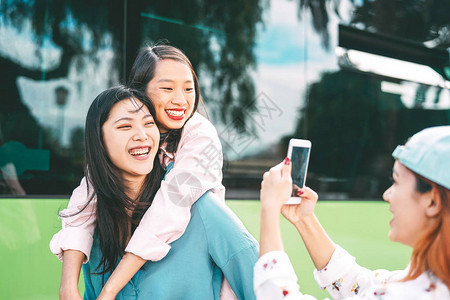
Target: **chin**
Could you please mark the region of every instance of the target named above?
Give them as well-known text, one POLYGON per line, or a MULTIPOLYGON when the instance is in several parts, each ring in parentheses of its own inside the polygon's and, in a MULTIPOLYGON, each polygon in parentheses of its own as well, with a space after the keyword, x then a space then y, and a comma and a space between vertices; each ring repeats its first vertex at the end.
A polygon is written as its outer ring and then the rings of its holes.
POLYGON ((397 242, 396 237, 395 239, 395 235, 392 231, 392 229, 391 229, 388 234, 388 237, 391 241, 396 242, 397 242))
POLYGON ((181 121, 183 122, 179 121, 178 124, 170 124, 163 126, 166 128, 170 131, 171 130, 175 130, 180 129, 184 126, 185 122, 185 120, 181 121))
POLYGON ((403 238, 403 239, 390 232, 389 235, 389 239, 393 242, 399 243, 410 247, 413 247, 413 245, 409 242, 403 238))
POLYGON ((151 167, 144 169, 139 170, 135 173, 138 174, 140 175, 138 176, 146 176, 152 171, 153 167, 152 165, 151 167))
POLYGON ((153 165, 152 167, 146 170, 143 175, 145 175, 145 176, 149 174, 153 169, 153 165))

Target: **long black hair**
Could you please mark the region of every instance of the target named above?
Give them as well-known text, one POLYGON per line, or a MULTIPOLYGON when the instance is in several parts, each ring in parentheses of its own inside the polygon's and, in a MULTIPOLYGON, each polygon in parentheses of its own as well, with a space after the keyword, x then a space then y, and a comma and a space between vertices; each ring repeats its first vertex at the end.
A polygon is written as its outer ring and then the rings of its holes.
POLYGON ((152 170, 147 176, 136 199, 131 199, 127 194, 127 187, 119 169, 111 161, 104 143, 102 127, 107 120, 113 106, 117 103, 124 100, 135 101, 138 111, 144 105, 148 108, 150 113, 156 121, 155 107, 144 93, 122 86, 117 86, 104 91, 97 96, 91 105, 86 118, 85 135, 85 175, 93 190, 92 195, 88 203, 97 197, 96 222, 96 228, 99 239, 102 256, 98 269, 100 275, 113 271, 124 251, 129 238, 139 223, 144 213, 151 204, 156 193, 159 188, 164 174, 157 155, 154 161, 152 170), (133 211, 131 216, 126 211, 133 211), (137 104, 138 99, 143 105, 137 104))
MULTIPOLYGON (((131 88, 139 90, 145 93, 149 82, 154 78, 156 65, 159 60, 171 59, 184 64, 190 69, 194 80, 195 99, 193 113, 198 109, 199 102, 205 107, 201 98, 199 85, 197 77, 191 63, 185 54, 179 49, 170 45, 160 44, 152 47, 149 46, 141 48, 133 64, 130 74, 128 84, 131 88)), ((170 130, 165 140, 167 143, 166 151, 170 152, 176 152, 183 128, 170 130)))

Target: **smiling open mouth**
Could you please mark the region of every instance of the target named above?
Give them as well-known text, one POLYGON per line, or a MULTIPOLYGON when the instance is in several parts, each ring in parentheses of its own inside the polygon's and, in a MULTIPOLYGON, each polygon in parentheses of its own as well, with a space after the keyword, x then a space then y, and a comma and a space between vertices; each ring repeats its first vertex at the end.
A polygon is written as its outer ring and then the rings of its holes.
POLYGON ((129 150, 129 153, 134 156, 137 156, 146 155, 150 152, 150 148, 148 147, 144 147, 146 148, 136 148, 129 150))
POLYGON ((168 117, 174 120, 183 120, 185 117, 185 110, 183 109, 167 109, 165 111, 168 117))
POLYGON ((171 115, 172 116, 179 117, 184 115, 185 113, 185 111, 183 110, 166 110, 167 114, 171 115))

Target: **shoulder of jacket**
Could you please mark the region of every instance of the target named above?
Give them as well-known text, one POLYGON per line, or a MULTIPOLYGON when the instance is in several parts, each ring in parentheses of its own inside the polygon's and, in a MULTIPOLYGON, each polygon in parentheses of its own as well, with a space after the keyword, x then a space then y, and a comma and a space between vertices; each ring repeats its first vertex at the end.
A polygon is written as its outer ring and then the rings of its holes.
POLYGON ((196 112, 195 112, 193 116, 187 121, 184 128, 187 130, 198 129, 198 128, 213 129, 215 130, 215 128, 211 121, 206 118, 200 114, 196 112))

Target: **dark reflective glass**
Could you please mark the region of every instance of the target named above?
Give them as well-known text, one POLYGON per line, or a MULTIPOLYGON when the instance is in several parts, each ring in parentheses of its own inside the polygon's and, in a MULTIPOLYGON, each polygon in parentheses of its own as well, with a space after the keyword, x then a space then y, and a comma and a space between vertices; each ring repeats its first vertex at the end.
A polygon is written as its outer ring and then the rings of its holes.
POLYGON ((93 5, 87 1, 2 1, 0 19, 1 42, 0 47, 1 96, 0 105, 0 194, 4 196, 44 195, 49 196, 70 194, 72 189, 78 185, 83 173, 82 166, 85 116, 90 103, 99 92, 118 82, 121 63, 121 36, 117 34, 123 26, 123 18, 114 18, 113 4, 93 5))
POLYGON ((2 97, 0 101, 0 194, 7 197, 14 195, 69 195, 82 177, 84 119, 90 103, 100 91, 125 80, 139 47, 165 39, 183 50, 191 60, 199 78, 203 97, 209 117, 216 127, 222 142, 225 157, 224 178, 228 198, 258 198, 262 174, 285 157, 289 137, 310 139, 312 143, 311 158, 306 184, 316 188, 322 198, 336 199, 363 198, 380 199, 392 166, 391 150, 415 132, 427 126, 450 124, 450 69, 448 58, 450 27, 450 5, 442 2, 376 0, 372 1, 255 1, 233 0, 225 5, 219 1, 107 1, 93 5, 88 1, 1 1, 0 30, 0 68, 2 97))

